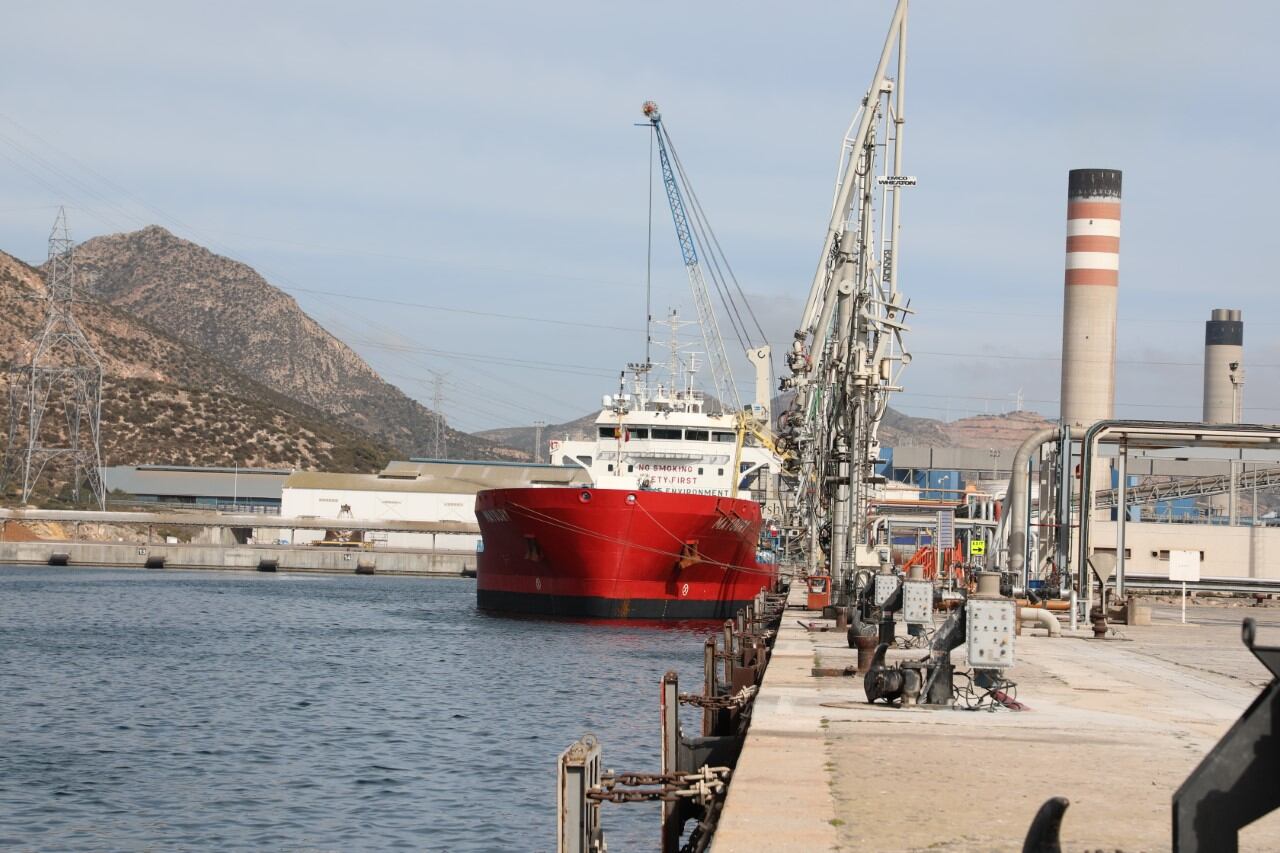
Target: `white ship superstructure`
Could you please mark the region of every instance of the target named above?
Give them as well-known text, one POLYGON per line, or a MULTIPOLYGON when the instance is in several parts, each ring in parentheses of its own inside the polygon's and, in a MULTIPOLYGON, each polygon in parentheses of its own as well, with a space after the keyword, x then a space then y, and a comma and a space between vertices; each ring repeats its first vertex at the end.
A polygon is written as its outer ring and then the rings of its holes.
POLYGON ((777 458, 766 448, 759 445, 741 423, 755 414, 711 414, 705 411, 707 400, 688 383, 677 389, 660 384, 651 389, 646 380, 650 365, 633 365, 633 390, 605 396, 595 424, 595 435, 585 440, 551 440, 549 447, 552 464, 581 467, 589 472, 595 487, 688 493, 765 500, 771 476, 778 471, 777 458))

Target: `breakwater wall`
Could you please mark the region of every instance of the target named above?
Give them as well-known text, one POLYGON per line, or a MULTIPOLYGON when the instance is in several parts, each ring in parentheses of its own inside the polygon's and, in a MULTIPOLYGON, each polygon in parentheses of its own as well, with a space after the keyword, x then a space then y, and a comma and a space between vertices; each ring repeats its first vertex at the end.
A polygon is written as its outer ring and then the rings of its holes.
POLYGON ((19 542, 0 542, 0 564, 38 565, 45 564, 110 567, 286 571, 346 574, 358 573, 415 576, 464 576, 475 572, 475 553, 468 551, 390 550, 269 545, 159 544, 111 543, 76 541, 23 541, 19 542))

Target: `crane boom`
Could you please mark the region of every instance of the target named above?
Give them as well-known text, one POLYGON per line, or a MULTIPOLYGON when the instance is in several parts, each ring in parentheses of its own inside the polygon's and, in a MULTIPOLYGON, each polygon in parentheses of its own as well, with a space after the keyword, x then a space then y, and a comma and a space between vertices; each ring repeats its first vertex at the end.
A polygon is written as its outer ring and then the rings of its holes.
POLYGON ((656 105, 651 101, 645 104, 643 109, 653 128, 658 147, 662 177, 684 263, 689 280, 711 370, 715 394, 723 406, 731 406, 735 412, 741 412, 742 407, 716 316, 712 306, 682 194, 668 149, 669 141, 656 105))

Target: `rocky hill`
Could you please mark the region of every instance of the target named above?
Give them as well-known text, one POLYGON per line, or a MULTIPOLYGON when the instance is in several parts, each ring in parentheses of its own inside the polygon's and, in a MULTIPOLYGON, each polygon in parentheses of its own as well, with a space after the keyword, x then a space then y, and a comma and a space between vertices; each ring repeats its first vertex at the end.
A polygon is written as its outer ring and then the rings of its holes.
MULTIPOLYGON (((272 285, 250 267, 178 237, 155 225, 139 231, 93 238, 76 249, 76 262, 88 293, 117 310, 162 329, 189 348, 270 389, 368 435, 403 456, 429 456, 435 424, 435 414, 380 377, 365 361, 301 310, 294 299, 272 285)), ((451 455, 466 458, 522 458, 523 453, 450 429, 447 434, 451 455)))
MULTIPOLYGON (((585 439, 595 435, 594 423, 599 413, 598 410, 572 420, 543 427, 542 435, 544 444, 541 456, 543 462, 547 461, 545 443, 551 439, 565 439, 576 440, 585 439)), ((475 435, 496 443, 525 451, 532 458, 535 454, 534 444, 537 432, 535 427, 518 426, 481 431, 475 435)))
POLYGON ((891 447, 913 445, 950 446, 952 442, 944 422, 933 419, 910 416, 889 407, 881 424, 879 435, 882 446, 891 447))
POLYGON ((1001 414, 972 416, 941 425, 953 446, 970 448, 1003 447, 1018 446, 1028 435, 1055 423, 1034 412, 1020 411, 1001 414))
MULTIPOLYGON (((950 422, 910 416, 890 408, 882 422, 880 436, 882 445, 890 447, 914 445, 968 447, 979 448, 1017 446, 1028 434, 1051 424, 1045 418, 1033 412, 1012 412, 1007 414, 974 416, 950 422)), ((570 421, 543 427, 544 440, 555 438, 585 439, 594 435, 593 424, 599 412, 593 412, 570 421)), ((523 426, 488 430, 477 434, 483 437, 512 447, 532 450, 536 428, 523 426)), ((779 401, 775 401, 775 411, 779 411, 779 401)))
MULTIPOLYGON (((222 364, 124 310, 91 299, 77 305, 77 318, 102 358, 104 373, 102 436, 105 464, 192 464, 319 468, 328 470, 375 471, 393 455, 392 448, 369 435, 337 423, 331 416, 290 398, 222 364)), ((5 363, 30 357, 30 341, 44 319, 44 282, 40 271, 0 251, 0 359, 5 363)), ((7 376, 0 374, 1 399, 7 400, 7 376)), ((59 419, 49 418, 49 429, 60 430, 59 419)))

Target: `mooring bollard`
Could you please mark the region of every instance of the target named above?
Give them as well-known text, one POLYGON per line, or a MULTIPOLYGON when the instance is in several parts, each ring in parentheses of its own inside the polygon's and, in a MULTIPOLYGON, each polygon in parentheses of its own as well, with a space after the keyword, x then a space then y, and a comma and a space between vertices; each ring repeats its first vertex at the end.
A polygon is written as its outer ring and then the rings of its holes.
POLYGON ((599 786, 601 774, 601 749, 597 738, 591 734, 586 734, 561 754, 559 762, 558 811, 558 853, 592 853, 599 848, 602 835, 599 816, 600 802, 587 797, 588 791, 599 786))

